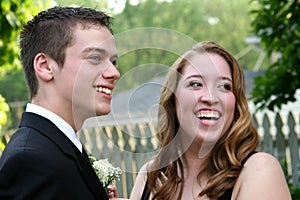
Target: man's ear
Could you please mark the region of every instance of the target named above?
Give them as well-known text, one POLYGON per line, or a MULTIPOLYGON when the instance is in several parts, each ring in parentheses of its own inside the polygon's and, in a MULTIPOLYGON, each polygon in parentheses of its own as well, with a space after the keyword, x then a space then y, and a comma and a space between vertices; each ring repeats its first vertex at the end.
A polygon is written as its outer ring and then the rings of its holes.
POLYGON ((38 78, 43 80, 45 81, 49 81, 53 79, 53 66, 50 64, 53 62, 49 61, 52 59, 50 57, 43 53, 39 53, 35 56, 34 61, 34 69, 36 74, 38 78))

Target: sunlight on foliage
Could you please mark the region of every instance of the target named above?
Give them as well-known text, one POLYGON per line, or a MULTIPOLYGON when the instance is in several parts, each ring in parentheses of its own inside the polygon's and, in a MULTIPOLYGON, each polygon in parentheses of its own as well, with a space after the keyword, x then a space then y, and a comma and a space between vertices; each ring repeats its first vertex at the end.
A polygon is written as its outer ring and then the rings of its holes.
POLYGON ((255 33, 261 40, 261 44, 269 57, 272 63, 268 68, 264 76, 258 77, 255 80, 255 87, 252 93, 254 102, 262 108, 268 108, 272 110, 276 108, 280 109, 282 104, 296 101, 295 95, 298 88, 300 88, 300 70, 299 66, 300 60, 300 0, 264 0, 266 1, 251 0, 250 2, 255 6, 251 12, 251 16, 253 17, 251 24, 255 33))
POLYGON ((42 9, 50 5, 50 1, 46 0, 42 1, 22 0, 2 0, 0 6, 0 30, 1 28, 0 37, 0 79, 3 72, 11 68, 16 69, 21 69, 21 64, 19 58, 19 48, 18 43, 19 39, 19 35, 22 25, 30 19, 42 9))
POLYGON ((0 94, 0 130, 3 128, 1 127, 7 123, 7 115, 9 111, 9 107, 5 101, 5 100, 0 94))

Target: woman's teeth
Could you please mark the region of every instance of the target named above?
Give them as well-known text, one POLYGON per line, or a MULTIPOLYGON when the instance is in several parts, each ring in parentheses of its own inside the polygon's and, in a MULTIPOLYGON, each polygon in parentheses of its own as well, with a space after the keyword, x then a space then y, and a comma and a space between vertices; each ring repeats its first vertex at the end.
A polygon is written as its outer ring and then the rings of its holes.
POLYGON ((220 118, 220 116, 218 112, 201 112, 196 116, 200 119, 214 119, 216 120, 220 118))

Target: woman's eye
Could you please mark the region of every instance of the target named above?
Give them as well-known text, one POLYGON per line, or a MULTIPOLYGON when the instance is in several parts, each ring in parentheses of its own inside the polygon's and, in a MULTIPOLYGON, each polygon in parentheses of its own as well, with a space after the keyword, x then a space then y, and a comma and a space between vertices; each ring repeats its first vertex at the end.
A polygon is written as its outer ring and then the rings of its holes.
POLYGON ((189 85, 192 87, 202 87, 202 83, 198 82, 191 82, 189 85))
POLYGON ((220 87, 221 88, 227 91, 232 91, 232 87, 231 84, 224 84, 220 85, 220 87))

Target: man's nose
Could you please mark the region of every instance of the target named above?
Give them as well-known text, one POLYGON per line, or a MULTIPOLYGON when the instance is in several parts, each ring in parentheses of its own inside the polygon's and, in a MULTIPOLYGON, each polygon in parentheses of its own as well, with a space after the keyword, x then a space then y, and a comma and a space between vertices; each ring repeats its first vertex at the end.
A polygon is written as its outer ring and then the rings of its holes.
POLYGON ((107 67, 103 73, 103 77, 107 79, 111 79, 115 80, 119 78, 120 77, 120 73, 116 66, 114 65, 110 62, 107 66, 107 67))

